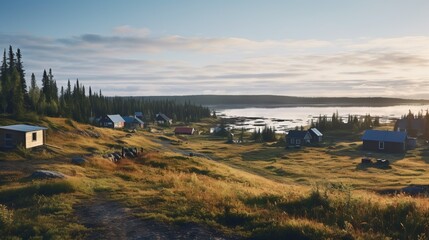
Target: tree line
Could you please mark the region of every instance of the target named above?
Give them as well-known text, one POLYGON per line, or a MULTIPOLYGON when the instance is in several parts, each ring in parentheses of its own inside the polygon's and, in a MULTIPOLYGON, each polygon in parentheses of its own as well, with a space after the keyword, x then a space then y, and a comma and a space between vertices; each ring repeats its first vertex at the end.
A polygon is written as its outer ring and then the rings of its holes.
POLYGON ((311 121, 311 127, 315 127, 322 131, 333 130, 343 129, 350 130, 366 130, 376 126, 380 125, 379 117, 373 117, 368 114, 364 115, 366 116, 348 115, 346 122, 342 117, 339 116, 338 112, 329 117, 326 115, 320 115, 316 121, 311 121))
POLYGON ((189 102, 181 103, 177 103, 171 100, 147 100, 143 98, 121 97, 112 97, 104 96, 101 91, 93 92, 91 87, 87 88, 83 85, 77 79, 73 85, 73 87, 69 79, 67 85, 59 90, 58 86, 51 69, 43 71, 41 82, 41 87, 39 87, 34 73, 31 74, 30 86, 27 90, 27 87, 21 52, 19 48, 14 52, 12 46, 9 46, 9 51, 4 50, 2 62, 0 70, 0 111, 5 114, 10 114, 19 119, 27 112, 32 112, 42 116, 64 117, 73 119, 77 121, 89 123, 95 118, 108 114, 132 115, 136 112, 143 112, 145 119, 148 121, 152 120, 157 113, 162 112, 171 118, 176 121, 192 122, 197 121, 204 117, 210 117, 210 111, 207 107, 198 106, 189 102))

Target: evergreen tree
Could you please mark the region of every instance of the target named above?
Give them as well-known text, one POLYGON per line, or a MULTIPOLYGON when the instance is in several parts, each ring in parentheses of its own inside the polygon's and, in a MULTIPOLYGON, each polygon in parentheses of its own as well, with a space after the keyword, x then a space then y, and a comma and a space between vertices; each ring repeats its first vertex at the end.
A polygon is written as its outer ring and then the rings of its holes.
POLYGON ((0 105, 2 112, 6 112, 7 104, 7 97, 8 93, 7 89, 9 80, 8 79, 8 69, 6 55, 6 49, 4 49, 2 64, 0 70, 0 83, 1 87, 0 98, 0 105))
POLYGON ((34 73, 32 73, 31 78, 31 82, 29 92, 29 97, 31 109, 37 112, 37 106, 39 101, 40 95, 40 90, 37 85, 36 80, 34 73))
POLYGON ((12 113, 18 118, 22 117, 22 116, 24 112, 24 95, 22 91, 22 89, 20 75, 17 69, 15 68, 12 73, 12 81, 14 84, 14 91, 12 105, 12 113))

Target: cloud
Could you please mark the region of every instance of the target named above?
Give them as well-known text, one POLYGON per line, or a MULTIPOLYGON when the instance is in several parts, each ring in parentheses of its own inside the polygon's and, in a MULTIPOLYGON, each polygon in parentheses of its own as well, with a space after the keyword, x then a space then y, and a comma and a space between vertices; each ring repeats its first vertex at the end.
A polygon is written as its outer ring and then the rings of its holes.
POLYGON ((150 30, 146 28, 134 28, 128 25, 121 25, 123 26, 118 26, 113 29, 113 33, 118 35, 131 36, 136 36, 145 37, 149 35, 150 34, 150 30))
POLYGON ((269 40, 257 41, 249 39, 228 37, 224 38, 192 37, 169 35, 158 37, 152 36, 149 30, 134 28, 124 25, 114 29, 112 35, 88 34, 57 39, 38 36, 0 33, 0 46, 20 48, 23 54, 24 65, 28 77, 33 71, 39 80, 44 69, 52 68, 59 85, 65 85, 68 79, 73 80, 77 78, 85 85, 90 85, 95 89, 102 89, 105 94, 112 95, 173 95, 213 93, 232 94, 273 94, 303 96, 385 96, 408 97, 429 95, 429 74, 427 70, 429 63, 429 52, 425 46, 429 46, 429 37, 412 37, 381 39, 356 39, 328 41, 320 40, 269 40))

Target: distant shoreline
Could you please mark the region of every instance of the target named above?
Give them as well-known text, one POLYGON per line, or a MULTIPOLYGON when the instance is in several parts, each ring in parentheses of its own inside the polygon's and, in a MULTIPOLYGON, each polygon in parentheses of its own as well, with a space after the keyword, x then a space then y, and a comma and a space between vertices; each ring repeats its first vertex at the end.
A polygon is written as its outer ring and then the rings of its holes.
POLYGON ((420 105, 429 104, 429 100, 423 99, 407 99, 399 98, 377 97, 362 97, 358 98, 354 97, 302 97, 290 96, 268 95, 189 95, 187 96, 157 96, 135 97, 124 97, 127 98, 135 98, 149 100, 164 100, 173 101, 181 103, 191 103, 212 108, 248 108, 252 107, 259 108, 299 107, 378 107, 404 105, 420 105))
POLYGON ((429 104, 429 103, 408 103, 386 104, 371 104, 373 105, 366 104, 342 103, 338 103, 340 104, 270 104, 266 105, 266 104, 261 105, 241 104, 234 104, 212 105, 203 105, 211 109, 221 110, 224 109, 232 109, 255 108, 288 108, 309 107, 364 107, 385 107, 398 106, 411 105, 416 106, 421 105, 425 105, 429 104))

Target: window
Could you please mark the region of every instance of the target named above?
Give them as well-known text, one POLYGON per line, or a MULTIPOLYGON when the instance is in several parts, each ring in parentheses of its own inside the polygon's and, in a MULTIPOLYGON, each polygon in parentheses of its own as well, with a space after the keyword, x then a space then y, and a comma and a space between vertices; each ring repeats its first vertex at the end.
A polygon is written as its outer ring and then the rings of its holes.
POLYGON ((37 141, 37 133, 35 132, 33 133, 32 134, 32 139, 33 143, 35 141, 37 141))
POLYGON ((291 138, 290 142, 291 144, 295 144, 295 139, 293 138, 291 138))
POLYGON ((300 138, 299 140, 298 138, 296 141, 296 144, 300 144, 301 142, 300 138))
POLYGON ((12 139, 12 138, 11 134, 6 133, 5 135, 5 139, 8 140, 12 139))
POLYGON ((380 141, 379 144, 379 148, 380 150, 384 149, 384 142, 380 141))

